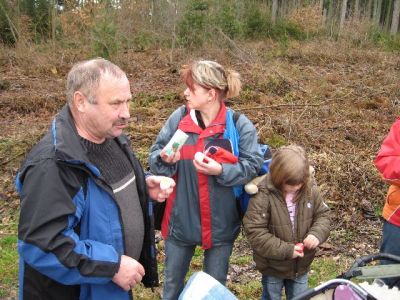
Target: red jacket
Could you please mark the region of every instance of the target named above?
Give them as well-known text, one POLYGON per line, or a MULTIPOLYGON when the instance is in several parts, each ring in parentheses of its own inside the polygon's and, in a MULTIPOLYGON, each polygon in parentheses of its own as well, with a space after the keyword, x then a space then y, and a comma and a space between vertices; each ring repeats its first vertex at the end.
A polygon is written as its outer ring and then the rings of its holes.
MULTIPOLYGON (((172 177, 176 180, 176 186, 173 192, 167 200, 162 225, 162 237, 177 241, 180 245, 201 245, 205 249, 220 245, 233 243, 239 232, 241 223, 237 208, 237 203, 232 187, 236 185, 243 185, 256 176, 262 165, 263 159, 257 141, 257 133, 255 128, 248 118, 241 114, 236 124, 240 137, 240 154, 236 164, 231 161, 222 163, 222 173, 217 176, 209 176, 197 172, 193 163, 195 153, 204 151, 205 146, 222 137, 225 129, 227 107, 223 104, 217 116, 207 128, 203 129, 198 126, 190 113, 183 107, 177 109, 168 119, 158 136, 156 142, 150 149, 149 165, 152 173, 172 177), (178 128, 188 134, 188 139, 180 151, 180 160, 174 164, 167 164, 161 160, 159 154, 178 128)), ((226 160, 227 156, 222 159, 226 160)))
POLYGON ((389 133, 384 140, 374 162, 384 180, 391 184, 387 196, 383 211, 383 217, 389 222, 400 227, 400 117, 393 124, 389 133))

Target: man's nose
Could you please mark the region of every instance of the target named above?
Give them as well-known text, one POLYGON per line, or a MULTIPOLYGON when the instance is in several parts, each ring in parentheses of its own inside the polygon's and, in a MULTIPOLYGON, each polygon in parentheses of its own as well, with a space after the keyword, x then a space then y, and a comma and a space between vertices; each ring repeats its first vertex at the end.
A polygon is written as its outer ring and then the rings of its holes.
POLYGON ((121 105, 120 114, 119 112, 119 117, 122 119, 128 119, 130 118, 130 114, 129 109, 130 102, 129 101, 127 102, 126 103, 121 105))

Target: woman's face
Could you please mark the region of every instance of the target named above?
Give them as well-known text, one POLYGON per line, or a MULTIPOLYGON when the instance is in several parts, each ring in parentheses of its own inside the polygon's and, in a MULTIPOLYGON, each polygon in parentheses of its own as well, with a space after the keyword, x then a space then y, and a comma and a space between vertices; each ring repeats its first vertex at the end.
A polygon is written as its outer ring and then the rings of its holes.
POLYGON ((188 88, 184 91, 184 95, 187 101, 187 105, 188 105, 190 109, 202 110, 207 107, 207 104, 209 104, 213 97, 213 94, 211 89, 207 89, 195 83, 192 90, 188 88))

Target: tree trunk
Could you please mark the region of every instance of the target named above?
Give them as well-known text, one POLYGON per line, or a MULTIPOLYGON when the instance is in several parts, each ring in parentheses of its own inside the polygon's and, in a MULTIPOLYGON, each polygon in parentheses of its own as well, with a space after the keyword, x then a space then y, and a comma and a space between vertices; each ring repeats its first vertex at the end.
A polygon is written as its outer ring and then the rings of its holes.
POLYGON ((374 24, 379 25, 380 23, 381 16, 382 10, 382 0, 374 0, 373 20, 374 24))
POLYGON ((176 45, 176 24, 178 9, 178 1, 174 1, 170 4, 173 5, 173 20, 172 37, 171 46, 170 57, 169 61, 172 66, 174 59, 174 53, 176 45))
POLYGON ((272 12, 271 19, 273 24, 277 23, 276 22, 278 9, 278 0, 273 0, 272 5, 272 12))
POLYGON ((322 25, 325 26, 326 26, 328 14, 328 3, 326 3, 326 0, 320 0, 320 5, 322 16, 322 25))
POLYGON ((374 24, 376 24, 376 19, 378 4, 378 0, 373 0, 373 8, 372 10, 373 14, 373 18, 372 16, 374 24))
POLYGON ((154 11, 154 1, 152 0, 150 6, 149 12, 150 16, 150 20, 149 20, 151 24, 153 23, 154 11))
POLYGON ((400 15, 400 0, 395 0, 394 5, 391 27, 390 32, 391 35, 395 35, 398 31, 400 15))
POLYGON ((346 17, 347 7, 347 0, 342 0, 341 14, 340 19, 340 31, 342 31, 346 17))
POLYGON ((370 20, 372 15, 373 0, 368 0, 366 15, 368 20, 370 20))
POLYGON ((331 34, 331 36, 333 32, 332 30, 336 21, 336 5, 334 4, 334 0, 328 0, 327 9, 327 24, 329 24, 330 28, 331 34))
POLYGON ((390 31, 392 22, 393 22, 392 11, 394 12, 394 5, 393 0, 388 0, 390 1, 387 1, 386 13, 383 28, 388 32, 390 31))
POLYGON ((55 45, 56 33, 56 25, 57 9, 56 2, 57 1, 53 0, 51 1, 50 2, 50 7, 49 7, 51 11, 49 12, 51 12, 50 17, 51 15, 51 35, 53 46, 55 45))
POLYGON ((359 20, 360 18, 360 0, 355 0, 354 9, 354 19, 359 20))
POLYGON ((324 27, 326 25, 327 17, 327 9, 325 8, 323 8, 322 15, 322 23, 324 27))

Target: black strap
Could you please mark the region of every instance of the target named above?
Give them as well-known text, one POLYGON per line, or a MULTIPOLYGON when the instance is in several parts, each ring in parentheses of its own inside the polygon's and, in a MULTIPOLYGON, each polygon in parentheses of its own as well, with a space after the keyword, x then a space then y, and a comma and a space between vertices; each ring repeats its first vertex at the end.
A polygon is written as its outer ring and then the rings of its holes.
POLYGON ((233 116, 233 120, 235 124, 236 125, 239 118, 241 114, 240 112, 234 111, 233 116))
MULTIPOLYGON (((179 123, 185 116, 187 114, 187 110, 186 105, 182 105, 181 107, 181 111, 182 113, 181 118, 179 122, 178 121, 178 125, 179 123)), ((234 111, 233 114, 233 120, 235 124, 236 125, 239 118, 241 114, 240 112, 234 111)))

